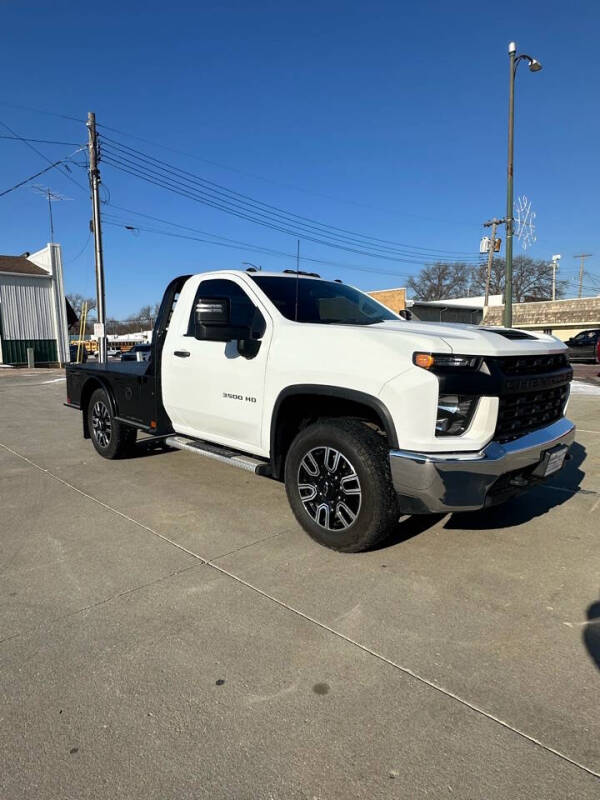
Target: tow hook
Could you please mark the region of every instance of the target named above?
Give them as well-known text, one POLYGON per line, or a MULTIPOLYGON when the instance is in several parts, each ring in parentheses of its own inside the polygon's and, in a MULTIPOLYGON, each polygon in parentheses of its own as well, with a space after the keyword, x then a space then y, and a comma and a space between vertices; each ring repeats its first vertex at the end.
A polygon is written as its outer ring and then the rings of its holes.
POLYGON ((521 475, 517 475, 510 480, 509 483, 514 486, 523 487, 528 485, 529 481, 521 475))

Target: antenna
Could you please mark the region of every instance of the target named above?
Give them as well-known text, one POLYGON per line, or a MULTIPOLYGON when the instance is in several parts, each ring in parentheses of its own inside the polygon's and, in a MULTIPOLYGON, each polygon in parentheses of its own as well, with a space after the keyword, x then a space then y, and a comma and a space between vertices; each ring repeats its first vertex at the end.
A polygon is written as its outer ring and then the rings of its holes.
POLYGON ((31 188, 37 193, 47 197, 49 209, 50 237, 50 242, 54 243, 54 230, 52 206, 52 202, 60 201, 68 199, 72 199, 55 192, 48 187, 40 185, 35 185, 31 188))
POLYGON ((300 241, 298 238, 297 243, 297 247, 296 270, 296 282, 295 305, 295 321, 298 321, 299 290, 299 283, 300 261, 300 241))

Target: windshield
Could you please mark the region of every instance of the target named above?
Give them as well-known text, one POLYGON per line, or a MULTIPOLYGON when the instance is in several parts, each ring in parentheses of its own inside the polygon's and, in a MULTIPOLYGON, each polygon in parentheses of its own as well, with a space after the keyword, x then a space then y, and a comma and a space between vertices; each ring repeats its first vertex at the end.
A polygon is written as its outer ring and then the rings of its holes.
POLYGON ((386 320, 399 320, 396 315, 360 291, 343 284, 302 277, 297 280, 286 277, 253 275, 253 279, 285 318, 302 322, 333 324, 371 325, 386 320))

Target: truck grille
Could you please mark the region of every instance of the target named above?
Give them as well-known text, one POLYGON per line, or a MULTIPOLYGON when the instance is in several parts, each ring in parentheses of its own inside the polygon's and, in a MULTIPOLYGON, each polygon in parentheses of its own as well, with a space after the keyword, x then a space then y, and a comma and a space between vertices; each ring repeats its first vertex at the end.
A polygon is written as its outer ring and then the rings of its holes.
POLYGON ((549 389, 508 395, 499 397, 499 408, 495 439, 500 442, 506 442, 517 438, 537 429, 549 425, 562 417, 564 406, 568 398, 569 388, 568 384, 549 389))
POLYGON ((509 375, 538 374, 551 372, 568 366, 568 359, 566 354, 560 353, 558 354, 535 355, 512 357, 506 357, 497 359, 500 368, 505 375, 509 375))
POLYGON ((506 442, 551 424, 563 416, 564 408, 569 395, 569 384, 572 378, 572 371, 566 353, 516 356, 486 359, 490 372, 497 375, 500 383, 498 419, 494 438, 500 442, 506 442))

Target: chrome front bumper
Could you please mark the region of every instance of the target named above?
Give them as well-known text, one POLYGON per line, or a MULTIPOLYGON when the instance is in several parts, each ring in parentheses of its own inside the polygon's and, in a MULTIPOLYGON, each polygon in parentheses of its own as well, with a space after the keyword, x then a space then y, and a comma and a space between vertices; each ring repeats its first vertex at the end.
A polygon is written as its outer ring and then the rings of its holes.
POLYGON ((403 513, 446 513, 454 511, 475 510, 499 502, 512 494, 518 493, 542 479, 533 475, 530 468, 541 462, 545 452, 559 445, 570 446, 575 436, 575 425, 565 417, 548 426, 504 444, 492 441, 478 453, 423 453, 411 451, 395 450, 389 451, 392 479, 403 513), (500 481, 505 475, 507 480, 500 481))

